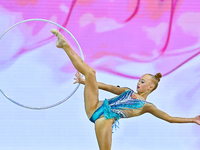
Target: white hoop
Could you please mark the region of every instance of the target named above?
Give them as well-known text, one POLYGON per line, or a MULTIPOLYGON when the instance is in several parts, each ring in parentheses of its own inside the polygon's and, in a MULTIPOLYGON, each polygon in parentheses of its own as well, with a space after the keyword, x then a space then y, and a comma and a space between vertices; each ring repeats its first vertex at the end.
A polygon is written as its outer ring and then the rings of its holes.
MULTIPOLYGON (((83 55, 82 50, 79 44, 73 35, 66 29, 62 26, 54 22, 48 20, 42 19, 27 19, 29 20, 24 20, 13 25, 9 28, 0 36, 0 41, 4 35, 10 30, 14 27, 18 25, 26 22, 35 21, 41 21, 50 23, 55 25, 61 28, 69 34, 73 39, 76 43, 78 47, 81 54, 82 59, 84 60, 84 56, 83 55)), ((72 93, 67 97, 63 100, 59 102, 48 106, 40 107, 33 107, 24 105, 17 102, 10 98, 3 92, 1 88, 0 87, 0 92, 9 100, 14 103, 20 106, 25 108, 38 110, 51 108, 56 106, 64 102, 70 98, 77 90, 80 85, 81 84, 78 84, 72 93)))

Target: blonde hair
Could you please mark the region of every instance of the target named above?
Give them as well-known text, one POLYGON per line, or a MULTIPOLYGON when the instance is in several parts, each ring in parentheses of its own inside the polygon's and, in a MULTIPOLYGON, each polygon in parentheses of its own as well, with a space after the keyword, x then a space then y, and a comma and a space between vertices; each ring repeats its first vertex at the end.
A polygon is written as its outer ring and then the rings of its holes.
POLYGON ((155 85, 151 92, 155 90, 158 86, 158 81, 159 83, 161 76, 162 78, 162 74, 160 73, 155 74, 157 75, 147 74, 151 76, 153 80, 152 81, 154 84, 155 85))

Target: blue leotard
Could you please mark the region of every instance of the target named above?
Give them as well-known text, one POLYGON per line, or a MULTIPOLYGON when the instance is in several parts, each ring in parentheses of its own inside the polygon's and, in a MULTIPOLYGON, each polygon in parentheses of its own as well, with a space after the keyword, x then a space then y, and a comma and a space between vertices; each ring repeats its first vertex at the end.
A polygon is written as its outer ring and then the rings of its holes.
MULTIPOLYGON (((142 108, 145 103, 149 103, 143 100, 137 99, 134 96, 133 98, 134 92, 132 89, 130 89, 113 98, 109 99, 105 99, 102 105, 95 111, 90 119, 91 122, 95 123, 96 120, 102 116, 103 116, 107 119, 114 119, 115 121, 121 118, 127 118, 130 116, 124 111, 127 110, 134 109, 138 109, 142 108)), ((116 122, 115 123, 114 125, 116 126, 116 122)))

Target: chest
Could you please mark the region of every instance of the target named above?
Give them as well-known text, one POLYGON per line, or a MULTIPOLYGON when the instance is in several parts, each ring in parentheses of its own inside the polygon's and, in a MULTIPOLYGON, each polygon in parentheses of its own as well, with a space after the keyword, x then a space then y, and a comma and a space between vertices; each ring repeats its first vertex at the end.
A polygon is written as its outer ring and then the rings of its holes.
POLYGON ((135 99, 139 99, 140 100, 145 101, 143 97, 137 94, 133 93, 132 92, 131 98, 135 99))

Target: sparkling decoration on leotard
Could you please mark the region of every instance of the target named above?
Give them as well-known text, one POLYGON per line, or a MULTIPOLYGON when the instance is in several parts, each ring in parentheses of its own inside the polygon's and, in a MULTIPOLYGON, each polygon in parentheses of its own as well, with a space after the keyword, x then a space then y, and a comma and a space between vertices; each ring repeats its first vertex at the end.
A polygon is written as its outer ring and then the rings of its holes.
MULTIPOLYGON (((52 21, 43 19, 27 19, 29 20, 24 20, 15 24, 9 28, 0 36, 0 41, 4 35, 10 30, 16 26, 23 23, 33 21, 41 21, 50 23, 55 25, 61 28, 65 31, 70 35, 77 45, 81 54, 82 59, 84 60, 84 58, 82 50, 78 42, 75 38, 67 29, 60 25, 52 21)), ((64 102, 70 98, 77 90, 80 85, 81 84, 78 84, 72 93, 67 97, 63 100, 59 101, 59 102, 48 106, 38 107, 33 107, 24 105, 12 99, 5 94, 1 88, 0 87, 0 92, 9 100, 14 103, 22 107, 30 109, 34 109, 38 110, 51 108, 56 106, 64 102)))
POLYGON ((133 94, 130 96, 134 99, 137 99, 137 96, 134 94, 133 94))
POLYGON ((133 99, 132 97, 133 91, 131 90, 129 90, 124 92, 120 95, 115 97, 116 98, 109 99, 104 101, 105 104, 104 109, 104 117, 107 119, 115 118, 116 119, 112 127, 113 127, 113 129, 119 128, 118 125, 119 125, 119 121, 117 121, 121 118, 125 118, 130 117, 122 110, 136 109, 140 109, 145 103, 145 102, 138 99, 133 99))
POLYGON ((115 121, 113 125, 113 128, 118 128, 119 122, 118 120, 121 118, 128 118, 129 116, 125 111, 125 110, 138 109, 142 108, 143 107, 145 103, 149 103, 149 102, 142 100, 133 98, 132 95, 134 95, 134 91, 130 89, 126 91, 122 93, 122 94, 110 99, 105 99, 103 104, 96 110, 90 119, 90 121, 94 122, 99 118, 102 116, 103 116, 107 119, 114 119, 115 121))

